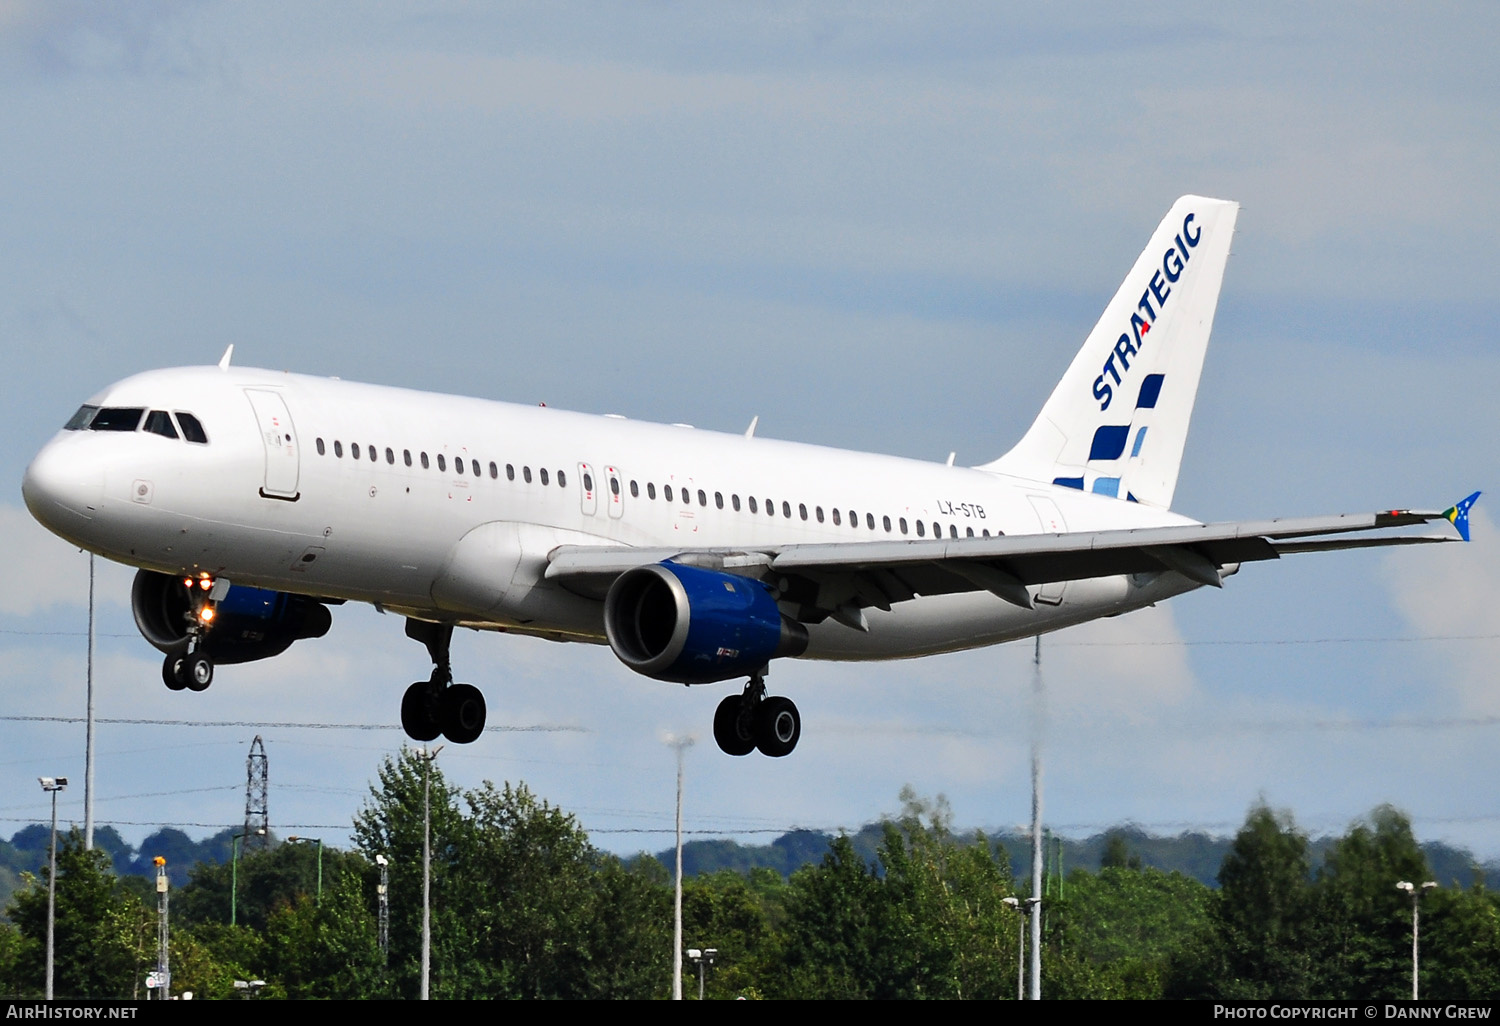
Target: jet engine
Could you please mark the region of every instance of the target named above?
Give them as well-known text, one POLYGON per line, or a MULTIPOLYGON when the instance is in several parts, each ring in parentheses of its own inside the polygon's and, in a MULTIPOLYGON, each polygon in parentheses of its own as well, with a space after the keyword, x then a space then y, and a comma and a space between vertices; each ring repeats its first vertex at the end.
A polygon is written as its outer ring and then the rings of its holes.
MULTIPOLYGON (((211 628, 203 633, 199 649, 218 663, 241 663, 272 657, 286 650, 294 641, 324 636, 332 625, 331 613, 323 603, 308 597, 250 587, 234 585, 214 606, 211 628)), ((141 569, 136 575, 132 589, 132 608, 138 629, 149 643, 167 655, 180 655, 188 649, 188 626, 199 613, 201 604, 197 581, 141 569)))
POLYGON ((687 684, 716 682, 755 673, 775 657, 800 655, 808 647, 806 628, 781 613, 769 586, 750 578, 666 561, 632 569, 617 577, 605 598, 605 626, 610 646, 618 658, 636 672, 660 680, 687 684))

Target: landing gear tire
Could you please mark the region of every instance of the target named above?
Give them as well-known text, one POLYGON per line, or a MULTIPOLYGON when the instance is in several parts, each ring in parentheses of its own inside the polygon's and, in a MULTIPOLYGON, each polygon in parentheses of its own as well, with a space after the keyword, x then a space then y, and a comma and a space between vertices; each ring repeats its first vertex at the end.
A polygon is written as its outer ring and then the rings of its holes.
POLYGON ((212 660, 200 652, 188 656, 181 662, 181 671, 186 687, 196 692, 205 691, 213 681, 214 667, 212 660))
POLYGON ((755 710, 755 745, 763 754, 770 757, 782 757, 793 751, 800 737, 800 716, 794 703, 785 697, 773 696, 763 700, 755 710))
POLYGON ((429 711, 429 696, 432 686, 429 682, 419 682, 411 684, 404 694, 401 704, 401 720, 403 729, 410 738, 417 741, 428 742, 437 738, 442 731, 437 721, 429 711))
POLYGON ((486 717, 486 703, 478 688, 468 684, 452 684, 443 692, 440 702, 440 716, 443 735, 454 744, 467 744, 476 740, 483 733, 486 717))
POLYGON ((181 691, 187 687, 187 680, 184 670, 185 659, 177 655, 167 655, 163 663, 162 677, 165 684, 171 691, 181 691))
POLYGON ((715 740, 722 751, 730 756, 746 756, 756 748, 756 740, 753 728, 753 716, 742 715, 748 706, 742 695, 729 695, 718 705, 713 722, 713 731, 715 740))

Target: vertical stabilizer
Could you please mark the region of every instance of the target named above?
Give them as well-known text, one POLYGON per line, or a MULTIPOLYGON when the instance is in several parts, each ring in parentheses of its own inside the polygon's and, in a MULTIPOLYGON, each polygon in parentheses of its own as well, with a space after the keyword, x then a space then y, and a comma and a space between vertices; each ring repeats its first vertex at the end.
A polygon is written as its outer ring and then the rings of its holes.
POLYGON ((1187 195, 1174 203, 1026 435, 1008 454, 980 468, 1167 508, 1171 503, 1238 210, 1238 203, 1187 195))

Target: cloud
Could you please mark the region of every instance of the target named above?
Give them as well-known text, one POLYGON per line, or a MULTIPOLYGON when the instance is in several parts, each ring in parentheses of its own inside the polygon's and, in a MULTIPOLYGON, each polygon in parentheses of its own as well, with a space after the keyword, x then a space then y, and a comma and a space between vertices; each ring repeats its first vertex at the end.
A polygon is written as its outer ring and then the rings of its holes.
POLYGON ((1394 605, 1421 635, 1464 638, 1432 648, 1432 657, 1445 663, 1448 672, 1439 685, 1447 688, 1465 711, 1483 714, 1500 714, 1500 685, 1494 669, 1500 662, 1500 543, 1496 542, 1495 522, 1482 507, 1476 507, 1470 514, 1472 543, 1444 546, 1435 552, 1428 549, 1400 550, 1387 557, 1382 568, 1394 605))
MULTIPOLYGON (((0 614, 30 616, 61 606, 86 606, 88 593, 88 556, 55 537, 35 522, 24 508, 0 504, 0 536, 6 539, 6 575, 10 584, 0 591, 0 614)), ((122 600, 129 594, 128 570, 100 559, 96 565, 96 599, 101 602, 111 599, 122 600)))

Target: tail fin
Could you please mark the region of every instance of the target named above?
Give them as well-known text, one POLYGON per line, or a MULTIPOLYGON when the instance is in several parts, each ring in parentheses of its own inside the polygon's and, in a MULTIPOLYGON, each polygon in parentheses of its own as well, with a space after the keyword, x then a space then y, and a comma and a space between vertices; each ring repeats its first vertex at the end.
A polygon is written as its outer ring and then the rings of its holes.
POLYGON ((1166 508, 1170 507, 1238 210, 1238 203, 1186 195, 1173 204, 1028 432, 1009 453, 981 468, 1166 508))

